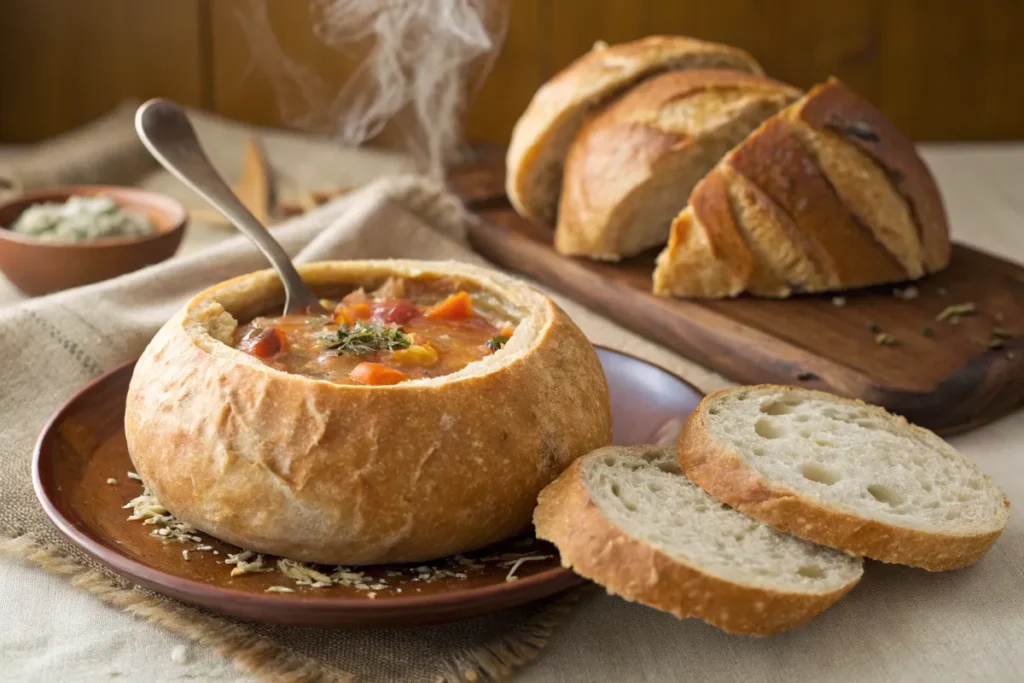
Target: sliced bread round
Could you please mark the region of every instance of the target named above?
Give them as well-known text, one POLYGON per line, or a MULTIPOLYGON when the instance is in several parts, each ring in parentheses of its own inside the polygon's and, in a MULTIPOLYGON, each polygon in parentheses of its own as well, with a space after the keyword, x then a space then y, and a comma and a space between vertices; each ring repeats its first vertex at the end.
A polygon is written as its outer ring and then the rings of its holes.
POLYGON ((678 459, 685 473, 712 496, 751 517, 808 540, 869 558, 937 571, 960 568, 977 562, 999 535, 1007 522, 1009 504, 1000 490, 970 461, 933 433, 875 406, 821 392, 780 386, 733 387, 707 396, 688 420, 679 438, 678 459))
POLYGON ((730 150, 770 116, 801 96, 799 90, 762 76, 731 69, 669 71, 639 83, 589 120, 576 136, 566 155, 554 245, 560 253, 614 261, 666 243, 673 219, 680 212, 695 185, 730 150))
POLYGON ((520 214, 533 220, 553 226, 556 218, 565 155, 577 133, 592 110, 632 85, 653 74, 668 70, 693 69, 733 69, 755 74, 764 73, 756 61, 744 51, 728 46, 680 36, 649 36, 638 40, 610 46, 601 45, 574 61, 544 84, 536 93, 512 131, 506 162, 506 188, 509 199, 520 214))
POLYGON ((610 447, 600 448, 577 461, 541 493, 534 517, 537 536, 557 545, 563 565, 607 588, 608 592, 683 617, 697 617, 730 633, 764 636, 799 626, 829 607, 857 583, 863 573, 861 559, 803 541, 748 518, 714 500, 682 474, 672 448, 660 446, 610 447))

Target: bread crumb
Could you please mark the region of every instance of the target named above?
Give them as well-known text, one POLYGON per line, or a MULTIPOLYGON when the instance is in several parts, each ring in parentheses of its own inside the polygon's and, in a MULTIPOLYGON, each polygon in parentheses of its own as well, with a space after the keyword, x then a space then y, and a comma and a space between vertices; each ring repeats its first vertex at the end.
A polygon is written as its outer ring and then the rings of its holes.
POLYGON ((846 298, 841 296, 833 297, 831 301, 834 306, 838 307, 842 307, 846 306, 847 302, 846 298))
POLYGON ((377 593, 375 592, 370 592, 367 594, 367 598, 370 599, 374 599, 377 597, 377 593))
POLYGON ((880 332, 875 335, 875 340, 876 344, 883 345, 894 345, 898 344, 898 339, 892 335, 888 333, 884 332, 880 332))
POLYGON ((284 586, 275 585, 267 588, 264 592, 271 593, 293 593, 296 591, 294 589, 284 586))
POLYGON ((187 649, 185 645, 178 645, 172 649, 170 657, 173 662, 180 664, 186 663, 187 659, 187 649))
POLYGON ((894 289, 893 293, 894 297, 904 300, 911 300, 919 298, 919 289, 915 286, 912 285, 902 289, 898 288, 894 289))
POLYGON ((185 561, 189 561, 190 560, 189 555, 189 550, 185 549, 182 550, 182 555, 185 561))
POLYGON ((108 478, 105 482, 109 485, 116 485, 119 481, 115 478, 108 478))

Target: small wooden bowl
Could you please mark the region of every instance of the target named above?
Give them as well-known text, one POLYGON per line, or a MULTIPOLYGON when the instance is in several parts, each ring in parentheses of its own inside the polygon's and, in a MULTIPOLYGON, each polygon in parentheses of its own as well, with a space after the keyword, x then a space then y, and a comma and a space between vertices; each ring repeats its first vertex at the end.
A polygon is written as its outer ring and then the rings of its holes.
POLYGON ((189 216, 183 205, 167 196, 142 190, 109 186, 70 186, 28 192, 0 203, 0 269, 14 285, 27 295, 36 296, 113 278, 165 260, 172 256, 180 245, 189 216), (140 237, 116 237, 83 242, 52 242, 16 233, 9 229, 23 211, 32 205, 45 202, 64 202, 73 195, 109 197, 121 206, 149 218, 157 228, 152 234, 140 237))

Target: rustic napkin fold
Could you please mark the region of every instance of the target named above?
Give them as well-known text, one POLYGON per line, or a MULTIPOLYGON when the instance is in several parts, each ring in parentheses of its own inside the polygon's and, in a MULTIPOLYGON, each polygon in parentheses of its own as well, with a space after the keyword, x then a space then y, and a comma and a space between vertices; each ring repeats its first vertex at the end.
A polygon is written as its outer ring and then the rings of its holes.
MULTIPOLYGON (((254 625, 231 621, 131 587, 85 557, 50 526, 34 498, 30 478, 30 455, 35 437, 53 410, 88 379, 138 355, 157 329, 186 300, 198 290, 236 275, 265 267, 263 258, 240 236, 208 249, 117 279, 0 309, 0 346, 6 354, 0 368, 0 411, 8 426, 0 450, 0 552, 29 561, 66 578, 110 604, 218 650, 250 674, 284 680, 345 680, 350 674, 366 680, 485 680, 505 674, 534 656, 573 596, 489 617, 451 625, 407 630, 371 630, 340 632, 254 625)), ((337 258, 387 258, 455 259, 482 262, 464 245, 464 213, 453 197, 422 179, 408 176, 388 178, 275 230, 275 235, 298 262, 337 258)), ((593 339, 648 357, 711 388, 723 380, 638 338, 564 300, 562 304, 593 339)))

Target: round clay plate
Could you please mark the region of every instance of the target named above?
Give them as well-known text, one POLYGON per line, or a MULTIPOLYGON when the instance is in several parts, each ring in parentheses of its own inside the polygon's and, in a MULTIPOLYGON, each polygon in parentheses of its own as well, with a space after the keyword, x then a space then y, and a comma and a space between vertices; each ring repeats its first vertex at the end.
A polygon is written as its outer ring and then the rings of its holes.
MULTIPOLYGON (((123 507, 142 493, 142 485, 127 475, 132 469, 123 432, 125 398, 133 368, 132 362, 96 379, 62 406, 44 429, 37 444, 33 465, 34 489, 49 518, 70 539, 91 556, 141 586, 195 605, 244 619, 294 625, 342 627, 410 626, 468 618, 517 606, 563 591, 584 581, 560 565, 555 547, 531 537, 514 539, 476 552, 414 566, 403 565, 349 568, 328 587, 301 586, 278 570, 275 558, 264 556, 264 564, 273 571, 231 576, 232 565, 224 562, 239 549, 201 533, 183 544, 151 535, 159 527, 127 519, 133 511, 123 507), (275 585, 294 591, 286 592, 266 591, 275 585)), ((598 348, 612 395, 614 443, 624 445, 671 440, 702 396, 696 389, 667 371, 621 353, 598 348)), ((317 567, 326 574, 338 571, 336 567, 317 567)))

